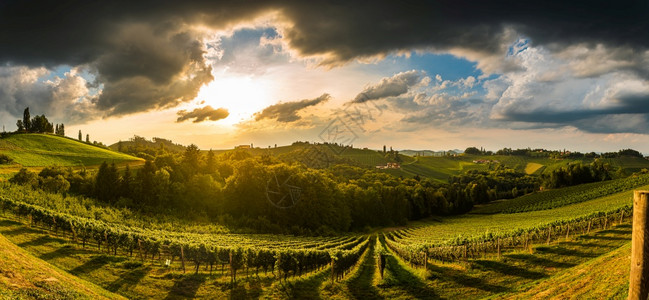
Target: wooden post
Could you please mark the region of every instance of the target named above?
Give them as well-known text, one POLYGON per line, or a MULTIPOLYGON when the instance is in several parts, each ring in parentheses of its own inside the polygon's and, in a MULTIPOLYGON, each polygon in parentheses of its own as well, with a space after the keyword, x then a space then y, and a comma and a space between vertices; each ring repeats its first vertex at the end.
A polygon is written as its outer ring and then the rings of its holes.
POLYGON ((629 293, 628 300, 645 300, 649 295, 649 204, 649 191, 634 191, 634 196, 633 205, 634 209, 633 214, 633 225, 631 257, 631 263, 629 287, 629 293))
POLYGON ((138 238, 137 242, 138 244, 139 255, 142 262, 144 261, 144 259, 142 253, 142 248, 140 239, 138 238))
POLYGON ((621 225, 623 222, 624 215, 624 211, 622 210, 620 214, 620 219, 619 224, 621 225))
POLYGON ((528 242, 529 234, 526 234, 524 242, 524 246, 523 249, 524 251, 527 250, 528 246, 528 242))
POLYGON ((497 249, 498 259, 502 258, 501 257, 500 239, 499 237, 497 240, 497 249))
POLYGON ((570 239, 569 238, 570 228, 570 224, 567 224, 566 240, 570 239))
POLYGON ((183 273, 185 273, 185 260, 183 247, 181 245, 180 251, 181 249, 181 261, 182 265, 183 273))
POLYGON ((588 224, 587 233, 586 231, 587 235, 590 231, 592 220, 589 220, 588 224))
POLYGON ((603 229, 606 229, 607 228, 608 218, 607 214, 605 214, 604 226, 603 229))
POLYGON ((334 266, 334 258, 332 255, 331 260, 331 264, 330 262, 331 268, 331 281, 333 285, 335 279, 334 266))
POLYGON ((548 230, 547 244, 549 245, 550 243, 552 228, 552 226, 550 226, 548 230))
POLYGON ((425 250, 424 255, 424 270, 427 270, 428 254, 428 250, 425 250))

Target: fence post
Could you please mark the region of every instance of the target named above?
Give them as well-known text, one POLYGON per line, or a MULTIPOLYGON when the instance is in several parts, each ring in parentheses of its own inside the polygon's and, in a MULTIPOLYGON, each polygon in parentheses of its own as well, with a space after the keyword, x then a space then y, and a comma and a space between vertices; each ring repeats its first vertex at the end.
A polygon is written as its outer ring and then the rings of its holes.
POLYGON ((629 291, 628 300, 646 299, 649 294, 649 236, 647 235, 649 232, 649 191, 634 191, 633 209, 633 216, 631 260, 629 291))
POLYGON ((183 271, 184 274, 186 272, 185 267, 185 261, 184 250, 182 246, 181 245, 180 251, 181 249, 181 264, 183 271))
POLYGON ((501 244, 500 238, 498 238, 497 241, 497 251, 498 259, 502 258, 501 257, 501 250, 500 245, 501 247, 500 243, 501 244))

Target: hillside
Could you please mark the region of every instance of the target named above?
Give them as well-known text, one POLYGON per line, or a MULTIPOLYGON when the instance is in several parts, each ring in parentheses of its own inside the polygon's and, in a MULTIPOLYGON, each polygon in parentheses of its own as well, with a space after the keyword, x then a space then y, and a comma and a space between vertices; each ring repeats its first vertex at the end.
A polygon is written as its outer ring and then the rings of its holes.
POLYGON ((0 154, 4 154, 13 159, 13 164, 2 166, 2 169, 15 169, 21 167, 43 167, 52 165, 78 167, 83 166, 93 166, 98 165, 105 161, 118 164, 127 163, 141 163, 141 159, 125 154, 116 152, 68 138, 59 136, 44 134, 14 134, 0 139, 0 154))
MULTIPOLYGON (((490 162, 497 162, 506 166, 531 175, 538 175, 549 172, 572 163, 579 162, 587 164, 591 163, 594 159, 553 159, 545 157, 536 157, 505 155, 479 155, 459 154, 455 156, 414 156, 424 151, 407 150, 399 153, 401 167, 397 169, 383 169, 379 171, 406 178, 417 176, 445 182, 452 176, 459 175, 469 170, 487 170, 490 162)), ((371 169, 395 160, 388 157, 390 155, 377 150, 344 147, 328 144, 309 144, 297 142, 292 145, 267 148, 229 149, 215 150, 216 155, 237 150, 246 152, 253 156, 268 155, 283 158, 290 157, 292 161, 300 161, 311 167, 323 167, 337 163, 346 163, 371 169)), ((649 167, 649 160, 635 157, 621 157, 619 158, 608 158, 603 161, 614 167, 623 169, 627 175, 649 167)))
POLYGON ((124 299, 120 296, 106 291, 91 283, 71 275, 28 253, 8 240, 0 234, 0 298, 5 299, 124 299))

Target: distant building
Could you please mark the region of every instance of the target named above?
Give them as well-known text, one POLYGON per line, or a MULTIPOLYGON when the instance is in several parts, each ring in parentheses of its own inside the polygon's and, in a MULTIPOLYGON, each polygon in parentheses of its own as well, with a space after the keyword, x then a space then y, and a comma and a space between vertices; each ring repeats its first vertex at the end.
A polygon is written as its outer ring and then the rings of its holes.
POLYGON ((379 165, 375 167, 378 169, 400 169, 400 165, 399 163, 395 163, 389 162, 385 165, 379 165))
POLYGON ((234 147, 236 148, 234 149, 250 149, 251 147, 251 145, 239 145, 234 147))
POLYGON ((480 159, 482 160, 473 160, 473 163, 478 164, 482 164, 495 163, 499 163, 499 161, 497 160, 484 160, 480 159))

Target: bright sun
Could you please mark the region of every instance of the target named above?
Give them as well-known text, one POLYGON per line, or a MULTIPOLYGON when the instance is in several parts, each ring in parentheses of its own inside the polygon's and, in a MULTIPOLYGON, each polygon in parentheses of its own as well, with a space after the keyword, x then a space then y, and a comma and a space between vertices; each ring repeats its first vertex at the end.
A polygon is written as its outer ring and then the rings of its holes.
POLYGON ((200 101, 204 100, 206 105, 209 105, 215 108, 223 107, 229 110, 229 116, 225 119, 217 121, 218 123, 232 125, 244 120, 251 118, 253 114, 262 110, 273 103, 268 92, 267 83, 262 80, 256 79, 249 77, 216 77, 214 81, 201 88, 196 100, 200 101))

